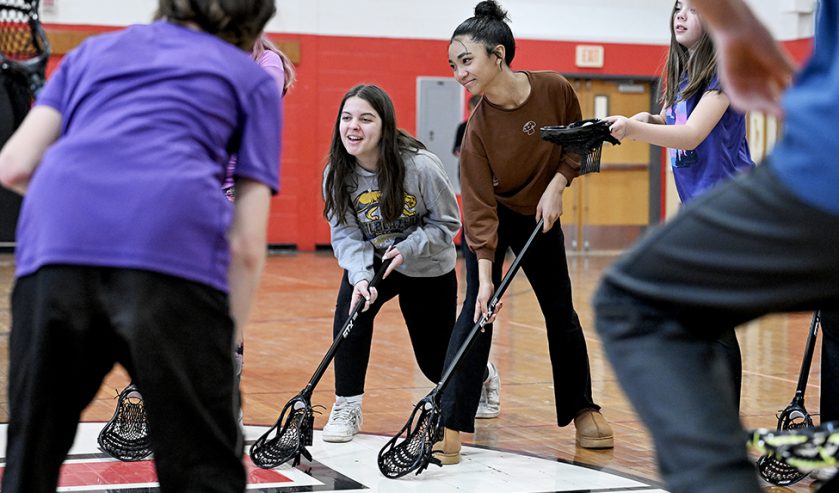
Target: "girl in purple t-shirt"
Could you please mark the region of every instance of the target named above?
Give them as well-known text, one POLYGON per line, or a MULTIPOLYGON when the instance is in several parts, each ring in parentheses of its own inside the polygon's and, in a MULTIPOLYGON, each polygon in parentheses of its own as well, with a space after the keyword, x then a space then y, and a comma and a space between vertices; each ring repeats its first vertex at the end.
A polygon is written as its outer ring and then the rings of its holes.
POLYGON ((115 363, 122 364, 142 390, 161 491, 243 492, 247 481, 242 461, 242 431, 237 424, 238 393, 234 390, 232 349, 247 320, 263 266, 271 194, 278 190, 281 119, 280 94, 272 78, 248 59, 247 53, 276 9, 272 0, 158 0, 157 21, 91 37, 65 56, 40 94, 37 103, 0 153, 0 184, 25 196, 17 231, 16 270, 9 349, 9 429, 2 492, 48 493, 56 491, 60 466, 74 440, 79 417, 115 363), (220 192, 230 152, 237 152, 237 201, 230 205, 220 192))
MULTIPOLYGON (((683 203, 703 193, 714 185, 731 177, 742 170, 754 168, 746 140, 745 116, 732 108, 728 97, 723 91, 718 80, 715 48, 698 15, 691 6, 691 0, 683 0, 675 3, 670 20, 671 42, 664 73, 664 87, 661 99, 663 108, 659 115, 642 112, 631 117, 611 116, 606 118, 611 124, 612 135, 620 140, 627 139, 643 141, 670 149, 671 164, 678 193, 683 203)), ((718 340, 727 358, 734 379, 736 398, 739 403, 741 372, 741 358, 739 345, 733 329, 724 333, 718 340)))

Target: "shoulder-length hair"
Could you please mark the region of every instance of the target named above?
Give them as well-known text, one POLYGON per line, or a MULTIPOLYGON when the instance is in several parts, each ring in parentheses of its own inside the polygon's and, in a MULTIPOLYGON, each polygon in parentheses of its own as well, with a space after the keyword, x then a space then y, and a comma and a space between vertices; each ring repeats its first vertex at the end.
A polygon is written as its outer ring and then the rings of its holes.
POLYGON ((352 209, 351 198, 347 189, 347 183, 354 172, 357 160, 345 150, 340 133, 341 116, 346 101, 352 97, 358 97, 369 103, 379 116, 382 125, 381 136, 378 148, 377 179, 381 194, 379 207, 382 218, 386 221, 396 220, 402 213, 404 205, 404 191, 405 163, 403 157, 404 151, 415 152, 426 148, 422 143, 401 129, 397 128, 394 106, 386 92, 377 86, 362 84, 354 87, 345 94, 339 106, 333 131, 324 184, 324 215, 327 219, 334 216, 340 224, 344 224, 347 212, 352 209))
POLYGON ((676 10, 675 5, 669 18, 670 23, 671 41, 663 75, 663 83, 660 101, 663 107, 669 107, 676 103, 677 99, 682 100, 688 99, 697 93, 707 91, 710 83, 717 73, 717 63, 715 47, 711 38, 705 29, 692 52, 677 42, 673 21, 676 10), (678 88, 684 79, 688 80, 681 93, 678 88))

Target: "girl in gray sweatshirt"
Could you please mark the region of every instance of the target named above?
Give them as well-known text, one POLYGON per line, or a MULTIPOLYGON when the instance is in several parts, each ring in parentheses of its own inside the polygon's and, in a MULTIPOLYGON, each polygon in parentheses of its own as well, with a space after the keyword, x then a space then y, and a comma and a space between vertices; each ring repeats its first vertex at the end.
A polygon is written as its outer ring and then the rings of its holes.
POLYGON ((453 240, 460 227, 459 210, 453 189, 439 159, 415 139, 397 128, 393 105, 387 94, 377 86, 361 85, 351 89, 343 98, 336 121, 328 163, 324 173, 325 216, 330 223, 332 247, 344 274, 339 290, 332 334, 337 337, 355 303, 364 302, 365 307, 335 356, 336 401, 322 435, 325 442, 349 442, 360 429, 362 423, 361 404, 372 339, 374 318, 384 303, 397 296, 420 370, 434 383, 440 378, 456 311, 457 289, 455 273, 456 252, 453 240), (378 287, 369 286, 376 270, 387 259, 392 261, 378 287))

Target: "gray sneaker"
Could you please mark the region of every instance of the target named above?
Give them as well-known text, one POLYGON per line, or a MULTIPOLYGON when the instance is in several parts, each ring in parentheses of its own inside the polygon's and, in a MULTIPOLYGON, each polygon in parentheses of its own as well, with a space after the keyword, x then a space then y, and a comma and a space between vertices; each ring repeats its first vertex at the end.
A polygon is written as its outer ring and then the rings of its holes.
POLYGON ((360 430, 363 420, 361 407, 361 403, 340 402, 336 402, 332 408, 329 419, 322 432, 322 439, 326 442, 349 442, 360 430))
POLYGON ((475 418, 485 419, 494 418, 500 415, 500 377, 496 367, 493 363, 488 363, 489 376, 482 386, 481 396, 475 418))

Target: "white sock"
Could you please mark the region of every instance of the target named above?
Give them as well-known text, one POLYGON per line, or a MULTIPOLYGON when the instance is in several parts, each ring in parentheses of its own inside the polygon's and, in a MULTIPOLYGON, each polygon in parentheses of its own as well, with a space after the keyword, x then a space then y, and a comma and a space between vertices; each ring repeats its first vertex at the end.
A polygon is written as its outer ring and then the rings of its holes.
POLYGON ((336 396, 336 404, 355 404, 362 405, 363 394, 352 396, 336 396))

